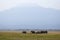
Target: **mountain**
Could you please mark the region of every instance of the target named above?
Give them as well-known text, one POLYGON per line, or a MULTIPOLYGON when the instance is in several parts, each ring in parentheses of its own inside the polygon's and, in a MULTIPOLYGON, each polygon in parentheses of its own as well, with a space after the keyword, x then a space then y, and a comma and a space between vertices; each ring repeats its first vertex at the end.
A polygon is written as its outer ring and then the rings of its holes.
POLYGON ((26 29, 60 29, 60 10, 53 9, 49 8, 44 8, 37 6, 31 7, 33 6, 29 7, 16 7, 9 10, 8 10, 1 12, 0 13, 0 29, 20 29, 20 28, 24 29, 28 28, 26 29))

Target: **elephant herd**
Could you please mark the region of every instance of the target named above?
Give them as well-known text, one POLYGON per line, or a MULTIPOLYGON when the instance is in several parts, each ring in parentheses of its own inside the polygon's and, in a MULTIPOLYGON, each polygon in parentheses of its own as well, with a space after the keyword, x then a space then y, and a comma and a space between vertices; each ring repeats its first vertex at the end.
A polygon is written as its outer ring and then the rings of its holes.
MULTIPOLYGON (((49 32, 47 31, 30 31, 30 33, 35 34, 45 34, 43 33, 47 34, 49 32)), ((24 31, 22 33, 26 34, 28 32, 24 31)))

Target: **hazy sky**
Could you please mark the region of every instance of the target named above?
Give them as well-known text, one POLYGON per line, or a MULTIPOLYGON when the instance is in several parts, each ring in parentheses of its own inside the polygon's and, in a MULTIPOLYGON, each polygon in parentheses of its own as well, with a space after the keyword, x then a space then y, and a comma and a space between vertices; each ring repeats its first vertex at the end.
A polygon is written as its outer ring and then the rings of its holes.
POLYGON ((0 0, 0 11, 6 10, 17 6, 21 6, 26 5, 27 7, 27 4, 32 4, 40 6, 45 8, 49 8, 60 9, 60 0, 0 0))
POLYGON ((55 28, 56 29, 57 28, 57 29, 60 29, 60 0, 0 0, 0 29, 4 29, 5 28, 6 29, 10 28, 10 29, 16 29, 16 28, 42 28, 43 30, 44 28, 51 28, 54 29, 55 28), (25 27, 25 26, 27 26, 25 27), (25 24, 26 24, 26 25, 25 24), (30 24, 30 25, 29 25, 30 24), (29 27, 28 27, 29 26, 29 27))

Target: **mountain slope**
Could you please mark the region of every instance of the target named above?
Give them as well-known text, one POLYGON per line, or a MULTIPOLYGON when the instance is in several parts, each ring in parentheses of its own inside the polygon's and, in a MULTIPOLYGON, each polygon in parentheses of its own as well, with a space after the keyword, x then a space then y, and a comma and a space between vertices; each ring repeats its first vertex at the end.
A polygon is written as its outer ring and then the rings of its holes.
MULTIPOLYGON (((56 10, 52 9, 44 8, 37 6, 33 7, 19 7, 13 8, 9 10, 2 12, 0 12, 0 20, 1 18, 0 23, 1 25, 9 26, 9 25, 11 26, 6 28, 13 28, 13 29, 16 28, 44 28, 42 29, 47 28, 51 28, 49 29, 54 28, 52 29, 57 28, 57 29, 60 28, 60 24, 59 26, 60 22, 60 10, 56 10), (26 27, 23 26, 27 25, 26 26, 26 27), (20 25, 22 26, 17 26, 20 25), (32 26, 31 27, 31 25, 32 25, 32 26), (15 26, 16 27, 14 27, 14 26, 15 26), (28 27, 28 26, 29 26, 30 27, 28 27)), ((1 27, 3 28, 5 26, 1 27)))

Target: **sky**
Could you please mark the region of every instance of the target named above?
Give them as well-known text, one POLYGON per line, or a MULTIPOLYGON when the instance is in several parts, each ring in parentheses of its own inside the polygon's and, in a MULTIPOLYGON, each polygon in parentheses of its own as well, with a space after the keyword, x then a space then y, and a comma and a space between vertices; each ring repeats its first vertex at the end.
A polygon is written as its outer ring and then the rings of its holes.
POLYGON ((40 6, 45 8, 49 8, 60 9, 60 0, 0 0, 0 11, 8 10, 9 9, 13 8, 17 6, 21 6, 26 5, 27 7, 27 4, 32 4, 40 6))
POLYGON ((0 29, 13 29, 26 28, 34 29, 35 28, 40 29, 38 28, 43 29, 48 29, 46 28, 50 29, 48 28, 53 29, 60 29, 60 0, 0 0, 0 29), (28 26, 29 26, 29 27, 28 28, 28 26))

